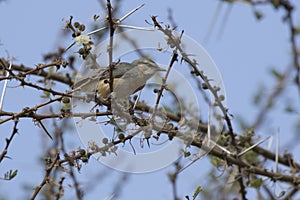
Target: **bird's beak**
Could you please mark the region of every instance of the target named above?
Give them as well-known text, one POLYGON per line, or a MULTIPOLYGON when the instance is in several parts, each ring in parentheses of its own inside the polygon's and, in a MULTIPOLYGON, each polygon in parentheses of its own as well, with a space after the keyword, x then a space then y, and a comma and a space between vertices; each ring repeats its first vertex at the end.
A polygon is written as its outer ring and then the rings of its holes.
POLYGON ((168 71, 166 69, 162 68, 157 68, 156 71, 168 71))

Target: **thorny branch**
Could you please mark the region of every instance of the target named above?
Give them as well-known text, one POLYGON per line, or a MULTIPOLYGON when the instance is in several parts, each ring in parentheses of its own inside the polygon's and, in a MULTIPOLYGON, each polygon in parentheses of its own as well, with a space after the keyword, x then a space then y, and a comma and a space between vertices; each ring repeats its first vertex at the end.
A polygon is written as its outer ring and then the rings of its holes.
POLYGON ((232 144, 235 145, 235 137, 234 135, 231 121, 227 111, 229 110, 223 105, 222 100, 224 99, 220 98, 220 97, 218 93, 218 89, 211 85, 211 84, 208 77, 204 75, 204 72, 200 71, 197 66, 196 62, 191 60, 188 55, 183 49, 180 44, 180 38, 176 37, 168 27, 164 29, 156 19, 158 17, 154 16, 150 16, 153 22, 155 27, 157 27, 159 31, 161 31, 168 37, 169 43, 170 43, 176 47, 183 59, 185 61, 193 68, 194 72, 198 77, 199 75, 204 82, 205 82, 206 86, 210 91, 213 95, 215 99, 215 101, 217 105, 221 110, 223 114, 229 130, 229 135, 231 136, 232 144))
MULTIPOLYGON (((223 104, 222 102, 223 98, 218 94, 218 90, 213 86, 211 84, 208 78, 204 74, 204 72, 200 71, 197 66, 196 62, 191 60, 188 55, 182 48, 180 44, 180 38, 179 38, 172 34, 172 32, 168 27, 164 29, 156 20, 156 16, 151 17, 155 27, 156 27, 166 35, 169 41, 167 42, 174 46, 175 46, 183 58, 183 60, 190 64, 194 70, 194 74, 199 75, 206 85, 206 86, 214 96, 216 105, 221 109, 229 130, 228 132, 231 137, 231 142, 233 146, 237 150, 234 131, 233 130, 232 125, 227 109, 223 104)), ((242 199, 246 199, 246 192, 245 187, 243 182, 243 178, 238 179, 240 186, 240 193, 242 197, 242 199)), ((242 170, 238 164, 238 169, 240 174, 242 170)))
POLYGON ((159 89, 155 105, 152 116, 151 115, 151 120, 155 117, 157 109, 158 109, 158 106, 163 93, 163 89, 164 90, 166 86, 166 82, 172 67, 175 61, 177 61, 178 54, 175 52, 174 52, 172 57, 168 68, 164 78, 163 77, 161 88, 159 89))
POLYGON ((31 195, 30 200, 34 200, 40 191, 43 187, 44 186, 46 185, 49 180, 50 176, 50 174, 55 167, 57 166, 57 162, 59 161, 59 154, 57 154, 55 158, 52 162, 52 164, 48 167, 47 167, 45 175, 41 183, 36 187, 34 192, 32 196, 31 195))
POLYGON ((12 131, 12 132, 9 138, 6 138, 6 145, 0 156, 0 164, 2 161, 4 157, 5 159, 6 154, 8 153, 8 149, 14 137, 18 132, 17 125, 19 121, 18 118, 14 118, 14 125, 12 131))
POLYGON ((110 36, 108 49, 109 59, 109 69, 110 67, 109 76, 109 83, 110 91, 112 94, 113 90, 113 67, 114 69, 113 62, 113 41, 115 29, 115 25, 113 19, 112 12, 112 8, 110 0, 107 0, 108 19, 109 24, 110 36))
MULTIPOLYGON (((73 81, 70 75, 66 74, 67 75, 62 75, 58 73, 49 73, 43 69, 55 66, 60 66, 63 62, 65 65, 65 62, 61 60, 57 60, 57 61, 42 65, 37 65, 36 68, 31 68, 23 65, 19 65, 13 64, 11 70, 12 71, 17 71, 20 73, 16 76, 25 78, 28 75, 34 75, 39 76, 44 78, 62 83, 71 86, 73 85, 73 81), (25 72, 23 73, 20 72, 25 72)), ((0 69, 6 69, 7 71, 8 62, 4 58, 0 58, 0 69)), ((16 77, 9 76, 8 78, 2 77, 0 77, 0 81, 1 81, 5 79, 11 79, 16 77)))

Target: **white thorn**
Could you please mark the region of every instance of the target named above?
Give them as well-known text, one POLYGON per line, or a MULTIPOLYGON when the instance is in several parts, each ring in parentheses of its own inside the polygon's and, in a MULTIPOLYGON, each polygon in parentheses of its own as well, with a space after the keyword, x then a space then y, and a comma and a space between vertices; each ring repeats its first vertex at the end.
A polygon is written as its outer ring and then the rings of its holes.
POLYGON ((132 10, 120 19, 119 18, 118 23, 121 23, 123 21, 132 14, 138 10, 146 4, 143 4, 141 5, 136 8, 132 10))
POLYGON ((101 31, 109 27, 103 27, 101 28, 100 28, 96 30, 92 31, 88 33, 87 34, 87 35, 91 35, 101 31))
MULTIPOLYGON (((2 92, 0 103, 0 112, 2 109, 3 103, 5 96, 7 85, 8 79, 5 79, 2 92)), ((10 71, 12 67, 12 63, 10 60, 9 69, 10 71)), ((7 71, 5 76, 6 78, 10 75, 9 74, 7 71)))
POLYGON ((151 31, 155 31, 155 29, 151 28, 139 27, 127 25, 117 25, 117 27, 125 28, 138 30, 151 31))
POLYGON ((260 141, 253 145, 241 152, 237 155, 239 157, 243 155, 252 149, 265 141, 271 137, 272 136, 268 136, 268 137, 260 141))

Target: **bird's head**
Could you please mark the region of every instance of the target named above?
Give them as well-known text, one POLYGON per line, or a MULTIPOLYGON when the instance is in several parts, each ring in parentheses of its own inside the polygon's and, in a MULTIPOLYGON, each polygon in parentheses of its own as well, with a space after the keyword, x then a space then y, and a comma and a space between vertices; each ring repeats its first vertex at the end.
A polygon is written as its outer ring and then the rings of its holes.
POLYGON ((132 62, 132 65, 139 68, 140 71, 146 76, 153 76, 156 72, 161 71, 167 71, 164 69, 159 67, 153 60, 152 60, 148 58, 145 57, 138 59, 132 62))

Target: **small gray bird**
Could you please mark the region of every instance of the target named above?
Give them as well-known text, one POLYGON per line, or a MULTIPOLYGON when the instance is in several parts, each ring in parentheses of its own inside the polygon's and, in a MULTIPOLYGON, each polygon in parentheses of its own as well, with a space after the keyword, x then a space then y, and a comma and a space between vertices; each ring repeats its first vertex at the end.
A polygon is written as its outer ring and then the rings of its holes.
MULTIPOLYGON (((121 98, 127 97, 126 98, 143 88, 148 80, 158 71, 165 71, 165 69, 160 68, 154 61, 148 58, 145 57, 135 60, 131 63, 123 62, 116 63, 116 64, 113 70, 113 81, 114 79, 113 88, 114 94, 116 98, 123 97, 121 98)), ((74 85, 74 89, 79 88, 84 92, 96 92, 98 98, 104 99, 108 98, 110 94, 110 90, 109 81, 110 80, 109 73, 109 67, 108 67, 91 75, 80 80, 74 85)))

